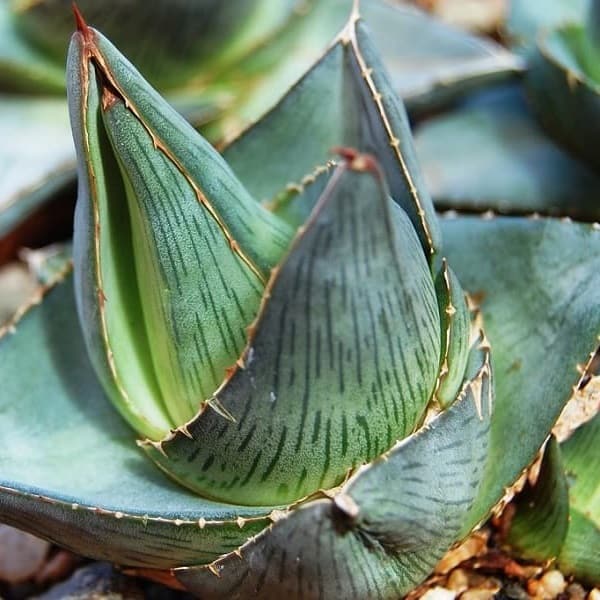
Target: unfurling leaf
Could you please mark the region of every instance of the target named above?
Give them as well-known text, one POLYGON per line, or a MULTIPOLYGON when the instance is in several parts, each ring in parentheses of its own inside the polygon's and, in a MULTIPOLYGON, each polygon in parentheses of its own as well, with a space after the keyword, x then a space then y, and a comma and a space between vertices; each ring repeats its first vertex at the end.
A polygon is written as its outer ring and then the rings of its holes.
POLYGON ((226 369, 234 365, 245 343, 245 329, 254 318, 270 268, 276 264, 291 238, 292 230, 254 201, 215 150, 206 142, 144 82, 137 72, 101 35, 86 28, 73 38, 70 62, 70 104, 79 158, 80 200, 77 208, 74 256, 79 311, 88 346, 105 387, 127 418, 146 435, 156 438, 192 417, 201 403, 224 379, 226 369))

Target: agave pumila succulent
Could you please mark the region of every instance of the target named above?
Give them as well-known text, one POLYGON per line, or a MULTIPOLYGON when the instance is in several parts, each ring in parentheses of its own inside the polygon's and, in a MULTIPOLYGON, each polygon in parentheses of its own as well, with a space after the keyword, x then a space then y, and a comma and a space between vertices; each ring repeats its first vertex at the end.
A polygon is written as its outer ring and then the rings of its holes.
MULTIPOLYGON (((73 275, 64 271, 6 329, 0 345, 2 428, 7 444, 0 456, 0 518, 86 555, 112 560, 206 597, 395 598, 409 591, 431 571, 444 552, 481 522, 535 455, 562 407, 565 381, 553 382, 563 395, 529 398, 532 410, 524 411, 520 400, 539 379, 507 377, 515 362, 536 356, 539 325, 530 319, 531 307, 544 306, 550 291, 562 302, 569 295, 560 281, 549 284, 547 295, 536 293, 555 264, 561 234, 557 223, 463 218, 444 224, 450 259, 415 157, 408 121, 357 9, 323 56, 270 111, 219 154, 164 101, 104 36, 81 21, 72 41, 68 61, 70 115, 78 157, 79 192, 75 223, 73 275), (489 345, 451 267, 455 259, 475 292, 485 280, 484 308, 514 324, 506 336, 502 318, 489 319, 498 345, 500 403, 494 406, 489 345), (499 258, 509 244, 533 258, 523 307, 509 294, 525 285, 517 253, 499 258), (507 430, 520 440, 508 453, 507 430), (531 334, 514 349, 515 335, 531 334)), ((596 335, 562 334, 570 319, 562 316, 545 322, 544 339, 578 357, 596 335)), ((573 249, 559 259, 575 263, 599 242, 593 231, 572 228, 573 249)), ((584 301, 573 303, 573 318, 590 313, 590 329, 600 324, 584 301)))
MULTIPOLYGON (((23 525, 23 514, 37 515, 29 527, 75 549, 133 566, 183 568, 181 580, 189 589, 269 595, 293 585, 321 586, 325 594, 369 595, 372 575, 354 569, 374 570, 384 595, 408 590, 426 574, 457 535, 478 488, 485 460, 491 412, 490 357, 484 337, 473 328, 461 286, 441 255, 438 229, 429 199, 420 182, 404 108, 393 93, 362 21, 355 15, 322 58, 272 111, 228 149, 226 161, 168 106, 103 36, 80 21, 69 53, 69 103, 79 162, 79 196, 75 222, 74 275, 50 290, 43 304, 60 303, 64 314, 74 284, 81 330, 95 373, 107 396, 144 439, 140 450, 126 449, 128 457, 144 452, 177 483, 140 477, 134 505, 79 494, 79 501, 65 503, 66 489, 44 505, 42 517, 35 498, 16 487, 3 493, 3 519, 23 525), (178 499, 174 506, 159 502, 147 485, 164 487, 178 499), (98 536, 92 549, 81 533, 98 536), (417 474, 425 461, 430 467, 426 476, 417 474), (461 484, 448 486, 442 482, 456 478, 461 484), (279 127, 293 121, 296 131, 279 127)), ((93 380, 84 397, 77 393, 59 401, 83 401, 100 392, 93 380)), ((71 446, 70 470, 81 472, 72 462, 91 454, 71 446)), ((41 309, 33 309, 17 327, 33 324, 41 309)), ((108 470, 118 469, 119 457, 112 456, 108 470)))

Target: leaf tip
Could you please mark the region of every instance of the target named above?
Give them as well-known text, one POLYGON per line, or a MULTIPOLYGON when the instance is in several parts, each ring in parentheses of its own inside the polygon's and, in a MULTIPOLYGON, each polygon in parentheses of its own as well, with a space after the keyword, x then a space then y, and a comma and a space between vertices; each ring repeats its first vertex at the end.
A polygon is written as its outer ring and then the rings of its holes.
POLYGON ((337 146, 330 151, 337 154, 346 161, 347 167, 351 170, 359 172, 370 172, 378 176, 380 175, 380 170, 376 160, 371 154, 364 154, 353 148, 337 146))
POLYGON ((87 24, 76 2, 72 2, 72 9, 75 21, 77 31, 81 34, 85 42, 89 43, 93 41, 93 33, 91 29, 87 24))

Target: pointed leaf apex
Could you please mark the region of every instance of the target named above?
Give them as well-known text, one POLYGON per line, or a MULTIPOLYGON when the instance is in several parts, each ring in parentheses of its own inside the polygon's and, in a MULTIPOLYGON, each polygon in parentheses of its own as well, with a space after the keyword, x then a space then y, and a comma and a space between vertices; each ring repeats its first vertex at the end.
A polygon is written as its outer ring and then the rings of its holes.
POLYGON ((358 172, 370 172, 380 178, 381 172, 376 160, 371 154, 362 154, 355 149, 350 147, 335 147, 331 149, 333 153, 337 154, 345 160, 349 169, 358 172))
POLYGON ((77 30, 83 36, 85 43, 91 43, 93 40, 93 33, 91 29, 87 24, 83 16, 76 3, 77 2, 72 2, 72 9, 74 17, 77 30))

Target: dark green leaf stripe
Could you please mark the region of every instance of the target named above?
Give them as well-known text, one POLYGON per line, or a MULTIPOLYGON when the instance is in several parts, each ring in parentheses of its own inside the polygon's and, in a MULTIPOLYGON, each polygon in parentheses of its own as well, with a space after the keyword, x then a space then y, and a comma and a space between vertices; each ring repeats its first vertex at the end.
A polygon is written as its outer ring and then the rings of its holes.
POLYGON ((225 369, 232 366, 240 355, 247 341, 246 328, 254 318, 263 292, 263 285, 231 249, 219 226, 197 200, 194 191, 178 169, 160 151, 156 150, 148 133, 119 100, 104 116, 106 128, 120 163, 122 175, 126 184, 137 277, 155 371, 174 424, 183 424, 196 413, 202 401, 210 396, 225 378, 225 369))
POLYGON ((15 326, 15 333, 7 331, 0 341, 0 412, 3 424, 3 443, 0 449, 0 520, 52 540, 79 553, 132 565, 160 567, 208 562, 238 546, 267 525, 270 509, 216 503, 193 495, 167 480, 135 447, 132 432, 110 405, 90 365, 75 314, 73 284, 71 276, 48 292, 41 304, 30 309, 15 326))
POLYGON ((285 597, 306 600, 325 598, 369 598, 396 599, 408 592, 426 575, 456 538, 462 516, 473 500, 482 476, 487 454, 492 390, 489 381, 489 358, 487 354, 478 374, 455 404, 417 433, 402 441, 383 458, 358 472, 333 499, 318 500, 300 507, 244 545, 237 554, 230 554, 205 567, 178 569, 173 572, 182 583, 205 598, 229 597, 233 599, 285 597))
POLYGON ((377 456, 414 430, 422 417, 437 378, 440 340, 438 307, 427 263, 411 224, 402 210, 389 199, 385 184, 371 173, 355 172, 342 165, 335 173, 310 220, 267 288, 264 307, 243 361, 245 365, 217 392, 215 400, 235 419, 234 423, 208 408, 183 431, 159 444, 145 444, 146 451, 169 473, 204 495, 248 503, 283 503, 340 482, 347 470, 377 456))
POLYGON ((343 145, 374 154, 384 169, 393 198, 409 215, 428 254, 439 245, 439 236, 430 199, 422 183, 416 162, 408 120, 403 106, 393 91, 383 66, 377 57, 362 21, 351 21, 342 37, 284 97, 270 112, 225 150, 224 157, 255 198, 261 201, 271 199, 289 183, 297 181, 328 159, 332 147, 343 145))

